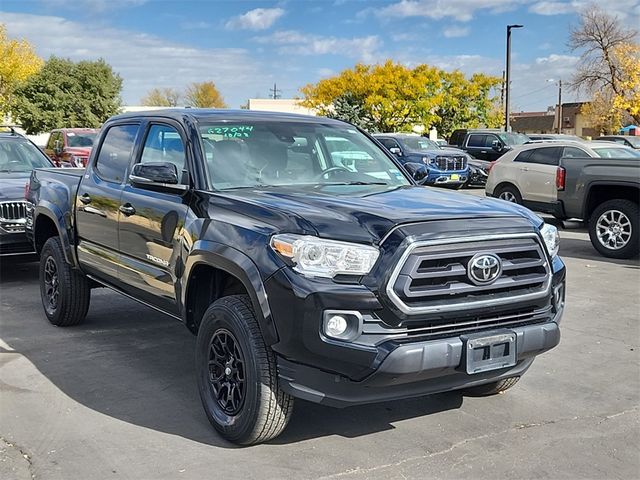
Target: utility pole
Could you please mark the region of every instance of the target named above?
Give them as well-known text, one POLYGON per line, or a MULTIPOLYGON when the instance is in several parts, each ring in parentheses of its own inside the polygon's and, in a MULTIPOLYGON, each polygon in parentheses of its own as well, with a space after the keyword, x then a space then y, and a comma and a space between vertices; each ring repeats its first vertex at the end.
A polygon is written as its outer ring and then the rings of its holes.
POLYGON ((274 85, 272 89, 270 89, 272 99, 277 99, 281 97, 281 90, 277 89, 277 86, 275 82, 274 85))
POLYGON ((506 56, 506 61, 505 102, 505 132, 511 132, 510 119, 510 71, 511 67, 510 63, 511 51, 511 30, 514 28, 522 28, 523 25, 514 24, 512 25, 507 25, 507 33, 506 56))
POLYGON ((504 110, 505 106, 504 102, 505 88, 505 70, 503 70, 502 74, 501 93, 500 100, 501 110, 504 110))
POLYGON ((559 90, 558 91, 558 126, 557 133, 560 134, 562 133, 562 124, 563 120, 562 113, 563 115, 562 106, 562 80, 560 79, 558 83, 559 90))

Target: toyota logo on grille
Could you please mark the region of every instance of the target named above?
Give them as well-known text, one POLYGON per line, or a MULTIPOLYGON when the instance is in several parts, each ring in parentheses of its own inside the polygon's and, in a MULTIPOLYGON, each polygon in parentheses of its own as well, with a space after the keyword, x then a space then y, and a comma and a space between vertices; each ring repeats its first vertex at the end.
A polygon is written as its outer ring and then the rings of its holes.
POLYGON ((489 285, 498 279, 502 272, 502 263, 500 257, 491 253, 475 254, 468 263, 467 272, 469 278, 475 285, 489 285))

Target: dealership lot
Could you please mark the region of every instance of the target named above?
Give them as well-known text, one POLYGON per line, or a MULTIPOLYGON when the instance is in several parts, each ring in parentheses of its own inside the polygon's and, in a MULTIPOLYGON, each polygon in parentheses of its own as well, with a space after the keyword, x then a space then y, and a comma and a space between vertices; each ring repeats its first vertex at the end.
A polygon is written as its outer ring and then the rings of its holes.
POLYGON ((572 223, 562 233, 561 253, 568 267, 568 295, 561 345, 538 358, 522 381, 508 393, 488 398, 471 398, 455 393, 341 410, 337 410, 299 401, 287 431, 271 443, 243 449, 223 441, 208 424, 198 397, 193 367, 195 338, 181 324, 104 289, 94 291, 87 321, 79 327, 64 329, 51 326, 44 317, 39 296, 37 263, 1 262, 0 383, 0 478, 84 479, 99 478, 412 478, 428 476, 442 478, 636 478, 640 469, 640 385, 639 356, 640 264, 636 261, 612 261, 595 253, 584 228, 572 223))

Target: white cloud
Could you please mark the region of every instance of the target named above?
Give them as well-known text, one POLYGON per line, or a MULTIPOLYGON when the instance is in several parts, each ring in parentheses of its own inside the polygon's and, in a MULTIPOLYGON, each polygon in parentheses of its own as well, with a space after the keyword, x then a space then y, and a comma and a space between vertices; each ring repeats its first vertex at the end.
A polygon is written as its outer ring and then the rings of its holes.
POLYGON ((401 0, 401 1, 380 9, 369 8, 367 11, 372 12, 377 16, 381 18, 397 17, 399 18, 412 17, 423 17, 433 19, 454 18, 455 20, 464 22, 469 21, 473 18, 475 12, 479 10, 488 10, 492 13, 499 13, 515 9, 518 5, 526 2, 528 0, 513 0, 509 1, 501 0, 401 0))
POLYGON ((320 68, 317 70, 317 74, 322 77, 328 77, 334 75, 336 72, 333 70, 329 68, 320 68))
POLYGON ((378 56, 382 43, 378 36, 355 37, 351 38, 327 37, 307 34, 293 30, 287 31, 278 31, 266 36, 254 37, 260 43, 277 45, 279 54, 314 55, 332 54, 345 56, 368 62, 374 61, 378 56))
POLYGON ((470 32, 470 28, 466 27, 453 25, 454 26, 447 27, 443 29, 443 33, 444 37, 449 38, 454 38, 467 36, 470 32))
POLYGON ((284 15, 285 10, 281 8, 256 8, 238 16, 232 18, 225 24, 226 28, 231 29, 264 30, 270 28, 278 19, 284 15))
MULTIPOLYGON (((538 1, 529 7, 529 11, 536 14, 548 16, 566 14, 574 14, 594 3, 593 0, 571 0, 567 1, 549 0, 538 1)), ((637 26, 640 21, 640 0, 616 0, 615 2, 611 1, 601 5, 604 11, 610 14, 617 16, 622 20, 628 21, 632 25, 637 26)))
POLYGON ((5 24, 10 36, 27 38, 35 47, 39 55, 46 58, 52 55, 67 57, 76 60, 104 58, 124 79, 123 100, 129 104, 137 104, 142 96, 152 87, 167 87, 182 88, 191 82, 210 80, 214 81, 224 96, 227 92, 236 97, 227 96, 228 103, 239 104, 245 99, 239 96, 238 91, 260 91, 264 86, 259 63, 244 49, 234 48, 200 49, 161 39, 155 36, 97 26, 93 24, 70 21, 60 17, 0 12, 0 22, 5 24))

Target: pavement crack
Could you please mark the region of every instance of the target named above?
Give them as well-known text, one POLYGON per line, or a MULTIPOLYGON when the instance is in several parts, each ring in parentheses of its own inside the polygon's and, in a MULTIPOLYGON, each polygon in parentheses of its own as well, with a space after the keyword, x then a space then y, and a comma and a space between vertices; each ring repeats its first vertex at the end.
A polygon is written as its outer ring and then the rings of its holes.
POLYGON ((506 429, 491 433, 466 438, 452 444, 448 447, 444 449, 423 455, 406 458, 397 462, 389 463, 367 468, 357 467, 326 476, 318 477, 319 480, 324 480, 338 478, 356 474, 368 474, 376 471, 399 466, 411 462, 428 459, 444 455, 469 443, 494 437, 503 435, 507 433, 520 430, 545 426, 560 423, 570 422, 578 420, 600 419, 599 424, 610 419, 631 413, 637 411, 640 407, 634 405, 634 407, 612 414, 605 414, 582 416, 577 416, 566 418, 554 419, 533 423, 516 424, 506 429))
POLYGON ((0 436, 0 440, 7 448, 17 450, 22 457, 27 463, 27 468, 30 475, 32 479, 35 479, 35 472, 31 456, 29 454, 24 448, 18 445, 13 442, 6 440, 4 437, 0 436))

